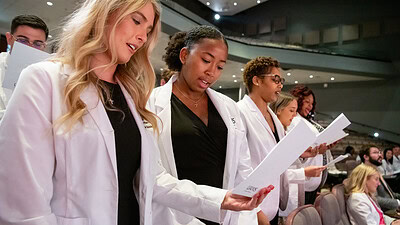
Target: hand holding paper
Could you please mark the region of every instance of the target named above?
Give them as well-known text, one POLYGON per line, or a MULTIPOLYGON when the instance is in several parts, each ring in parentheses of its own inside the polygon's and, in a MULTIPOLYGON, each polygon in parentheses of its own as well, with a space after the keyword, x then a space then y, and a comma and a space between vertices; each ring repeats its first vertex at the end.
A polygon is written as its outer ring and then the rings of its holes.
POLYGON ((311 144, 315 142, 316 136, 315 134, 302 120, 278 143, 264 159, 254 170, 247 179, 234 188, 233 193, 250 197, 254 196, 260 189, 269 185, 281 175, 311 144))

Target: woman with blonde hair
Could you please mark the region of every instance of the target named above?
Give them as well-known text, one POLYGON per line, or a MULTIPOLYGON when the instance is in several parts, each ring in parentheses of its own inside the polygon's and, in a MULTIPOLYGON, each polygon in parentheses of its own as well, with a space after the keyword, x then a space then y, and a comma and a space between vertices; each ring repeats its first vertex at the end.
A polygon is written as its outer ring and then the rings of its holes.
MULTIPOLYGON (((156 117, 144 107, 155 83, 155 75, 149 60, 149 54, 160 30, 160 12, 158 3, 154 0, 86 0, 71 16, 65 26, 55 58, 32 65, 23 70, 0 127, 0 224, 89 224, 94 225, 153 224, 152 219, 157 217, 158 208, 153 207, 152 201, 160 203, 159 207, 172 207, 192 215, 219 222, 222 209, 242 210, 253 209, 264 199, 267 190, 263 190, 251 199, 233 195, 225 190, 205 186, 200 187, 189 181, 180 181, 166 173, 160 165, 159 153, 152 136, 145 127, 152 127, 154 132, 158 131, 156 117)), ((163 224, 172 224, 166 217, 163 224)))
MULTIPOLYGON (((305 181, 311 177, 318 177, 321 173, 327 167, 323 166, 312 166, 304 167, 299 158, 289 167, 286 174, 288 178, 289 184, 288 189, 288 193, 280 193, 283 194, 287 194, 288 203, 286 209, 279 211, 279 216, 286 217, 295 209, 300 206, 304 205, 305 197, 304 185, 305 181)), ((288 127, 297 113, 297 98, 288 93, 281 92, 277 100, 269 105, 271 109, 276 115, 282 124, 286 132, 288 127)), ((303 158, 314 157, 316 154, 316 152, 313 153, 308 150, 300 156, 303 158)))
POLYGON ((351 174, 349 180, 346 184, 346 194, 349 196, 347 202, 347 211, 350 218, 351 224, 356 225, 390 225, 388 224, 396 225, 400 224, 400 221, 384 215, 381 209, 378 204, 375 196, 377 188, 380 184, 379 177, 380 177, 379 173, 376 168, 363 164, 361 164, 354 169, 351 174))

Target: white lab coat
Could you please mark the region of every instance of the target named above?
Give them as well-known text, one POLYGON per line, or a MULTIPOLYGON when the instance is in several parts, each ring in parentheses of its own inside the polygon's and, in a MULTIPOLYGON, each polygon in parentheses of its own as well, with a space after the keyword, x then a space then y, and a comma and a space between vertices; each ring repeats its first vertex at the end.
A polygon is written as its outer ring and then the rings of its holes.
MULTIPOLYGON (((87 106, 88 111, 83 117, 83 124, 79 123, 67 134, 53 128, 55 120, 65 113, 66 107, 63 101, 63 87, 70 74, 74 72, 70 67, 51 62, 42 62, 30 66, 22 71, 20 78, 0 127, 0 224, 27 225, 117 225, 118 187, 114 132, 106 112, 98 97, 97 91, 92 84, 82 92, 81 99, 87 106)), ((161 165, 157 148, 152 135, 145 129, 141 118, 137 112, 133 102, 124 87, 120 84, 141 134, 141 164, 136 179, 135 192, 138 197, 142 225, 161 224, 153 222, 152 201, 176 208, 206 219, 218 222, 220 218, 220 204, 226 191, 205 186, 200 190, 191 181, 179 181, 165 172, 161 165)), ((162 224, 173 224, 166 219, 162 224)))
MULTIPOLYGON (((246 131, 250 153, 251 160, 251 164, 253 168, 257 167, 277 143, 275 139, 272 131, 267 122, 260 111, 257 106, 248 95, 245 95, 243 99, 237 103, 238 106, 241 112, 241 115, 246 131)), ((266 214, 269 219, 272 220, 278 211, 280 195, 280 180, 279 178, 272 183, 275 188, 268 195, 260 205, 261 210, 266 214)), ((285 133, 283 126, 277 117, 268 106, 268 110, 274 121, 278 135, 280 140, 284 137, 285 133)))
MULTIPOLYGON (((223 120, 228 130, 226 157, 225 164, 223 184, 224 189, 231 189, 242 181, 250 174, 252 170, 250 166, 250 159, 247 142, 240 116, 239 111, 234 101, 228 97, 213 90, 209 87, 206 92, 210 100, 212 101, 223 120)), ((178 76, 174 75, 165 85, 154 89, 148 102, 148 108, 158 116, 162 122, 160 126, 162 130, 158 140, 158 144, 161 154, 161 159, 164 167, 172 176, 177 177, 177 173, 172 144, 171 133, 171 106, 170 102, 172 94, 172 87, 178 76)), ((245 224, 257 223, 255 211, 253 211, 240 213, 243 218, 239 218, 239 213, 233 212, 228 212, 223 220, 225 224, 244 224, 241 219, 251 220, 245 224)), ((175 224, 204 224, 195 218, 173 210, 163 212, 166 214, 174 214, 175 220, 175 224)), ((154 220, 162 224, 164 218, 154 218, 154 220)))
POLYGON ((5 72, 7 69, 8 60, 10 55, 8 52, 4 52, 0 53, 0 120, 1 120, 5 112, 7 104, 12 92, 10 89, 3 88, 3 84, 5 76, 5 72))
MULTIPOLYGON (((321 182, 322 174, 318 177, 311 177, 306 180, 305 185, 304 187, 305 191, 310 192, 315 191, 319 186, 321 182)), ((303 163, 303 167, 314 166, 323 166, 323 156, 322 154, 318 154, 317 156, 311 158, 307 158, 303 163)), ((296 117, 293 118, 292 122, 288 128, 288 131, 294 127, 296 125, 302 120, 311 128, 315 134, 318 134, 319 132, 309 121, 304 118, 298 113, 297 113, 296 117)), ((327 155, 327 162, 331 161, 332 157, 330 151, 331 150, 327 150, 325 154, 327 155)))
MULTIPOLYGON (((379 225, 380 218, 376 208, 382 213, 382 211, 379 207, 377 203, 375 203, 375 207, 371 201, 372 201, 368 195, 364 193, 352 193, 349 197, 347 201, 347 211, 349 215, 351 224, 354 225, 379 225)), ((394 219, 387 216, 383 215, 386 225, 389 225, 394 219)))
POLYGON ((284 211, 280 210, 279 212, 279 216, 287 217, 292 211, 299 207, 299 197, 298 199, 299 193, 299 185, 304 185, 306 179, 308 179, 305 175, 303 164, 301 163, 299 159, 297 159, 288 169, 286 172, 289 183, 289 194, 287 206, 285 210, 284 211))

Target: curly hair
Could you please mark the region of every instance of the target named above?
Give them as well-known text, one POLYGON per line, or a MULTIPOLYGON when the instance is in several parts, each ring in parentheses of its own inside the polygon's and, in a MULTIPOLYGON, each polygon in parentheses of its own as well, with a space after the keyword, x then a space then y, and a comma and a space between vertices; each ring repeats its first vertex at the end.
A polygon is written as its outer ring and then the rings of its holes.
POLYGON ((295 87, 290 90, 290 92, 293 96, 297 97, 298 104, 298 108, 297 112, 300 112, 302 108, 303 104, 304 98, 310 95, 314 96, 313 97, 313 105, 312 110, 311 110, 309 115, 306 115, 306 119, 311 119, 313 116, 315 112, 316 104, 317 103, 316 100, 315 96, 312 90, 306 86, 302 85, 296 85, 295 87))
POLYGON ((246 64, 244 69, 243 76, 243 80, 249 93, 251 93, 253 85, 253 84, 252 80, 254 76, 258 76, 271 72, 272 68, 278 68, 280 67, 280 63, 275 59, 271 57, 258 57, 254 59, 253 59, 246 64))
POLYGON ((228 48, 227 42, 224 36, 219 30, 214 27, 210 26, 203 25, 201 26, 197 26, 186 32, 182 31, 183 32, 178 32, 172 36, 169 42, 167 47, 165 48, 166 52, 162 57, 169 69, 175 71, 180 71, 182 67, 182 64, 179 57, 181 49, 185 47, 190 51, 194 45, 198 43, 204 39, 223 40, 228 48))
POLYGON ((160 76, 161 76, 161 79, 164 79, 165 82, 169 82, 168 81, 174 74, 176 72, 167 68, 164 68, 163 71, 160 76))

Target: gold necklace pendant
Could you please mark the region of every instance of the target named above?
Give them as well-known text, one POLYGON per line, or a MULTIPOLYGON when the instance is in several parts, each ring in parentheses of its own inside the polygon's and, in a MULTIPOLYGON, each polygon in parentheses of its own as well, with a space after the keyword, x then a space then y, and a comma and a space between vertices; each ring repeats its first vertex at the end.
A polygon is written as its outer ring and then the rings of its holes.
POLYGON ((186 98, 192 101, 196 109, 198 105, 198 104, 204 95, 205 92, 203 92, 203 93, 200 97, 199 99, 195 100, 194 100, 187 96, 179 89, 178 85, 175 85, 175 86, 180 93, 186 98))

